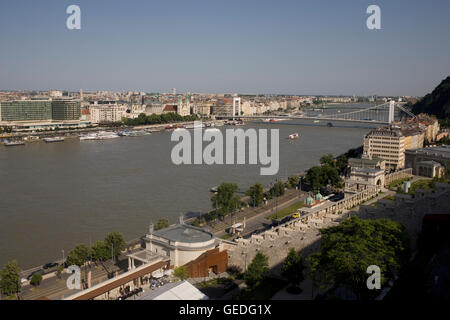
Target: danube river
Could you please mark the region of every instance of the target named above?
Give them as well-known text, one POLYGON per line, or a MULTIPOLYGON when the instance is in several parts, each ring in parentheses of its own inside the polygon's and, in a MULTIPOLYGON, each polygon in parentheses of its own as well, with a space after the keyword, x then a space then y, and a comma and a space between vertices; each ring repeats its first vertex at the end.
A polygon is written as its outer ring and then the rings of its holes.
POLYGON ((125 137, 101 141, 80 141, 76 139, 68 139, 61 143, 48 143, 40 142, 28 143, 24 146, 10 147, 0 146, 0 266, 12 259, 17 259, 21 268, 27 268, 62 258, 62 249, 66 254, 78 243, 92 244, 112 231, 121 231, 127 240, 137 238, 146 232, 151 221, 155 222, 162 217, 167 217, 172 222, 176 222, 180 214, 190 215, 210 209, 210 188, 224 182, 235 182, 242 191, 257 182, 267 185, 278 179, 305 170, 318 163, 321 156, 326 153, 337 155, 363 144, 363 135, 370 130, 367 126, 358 127, 350 123, 334 123, 334 127, 327 127, 325 123, 316 123, 295 120, 282 122, 251 124, 239 127, 220 127, 221 131, 232 128, 280 129, 280 168, 277 176, 260 176, 260 165, 174 165, 171 161, 171 150, 176 143, 170 140, 171 132, 162 132, 140 137, 125 137), (286 139, 291 133, 300 133, 300 139, 293 141, 286 139))

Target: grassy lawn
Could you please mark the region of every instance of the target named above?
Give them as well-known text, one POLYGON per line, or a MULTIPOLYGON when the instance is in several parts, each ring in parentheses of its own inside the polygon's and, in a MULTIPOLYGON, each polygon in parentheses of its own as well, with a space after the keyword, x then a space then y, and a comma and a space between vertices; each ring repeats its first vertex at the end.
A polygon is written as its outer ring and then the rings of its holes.
POLYGON ((389 183, 387 187, 388 189, 392 189, 397 188, 397 187, 402 185, 404 183, 402 182, 408 181, 412 179, 412 177, 408 178, 400 179, 390 182, 392 183, 389 183))
POLYGON ((204 281, 197 284, 197 287, 202 289, 206 288, 213 287, 220 285, 224 285, 229 283, 233 281, 231 278, 219 278, 211 280, 207 281, 204 281))
POLYGON ((246 289, 241 292, 237 298, 240 300, 268 300, 286 285, 287 281, 271 278, 266 278, 252 290, 246 289))
POLYGON ((234 235, 230 234, 228 234, 228 233, 224 235, 219 238, 226 240, 232 237, 234 235))
POLYGON ((278 211, 278 213, 274 213, 268 216, 267 218, 270 219, 282 218, 288 215, 295 213, 297 210, 298 209, 303 207, 304 205, 303 201, 299 201, 283 209, 278 211))
POLYGON ((411 184, 411 186, 408 192, 410 194, 414 194, 416 189, 421 189, 434 190, 434 187, 435 181, 431 180, 421 179, 423 180, 419 180, 411 184))

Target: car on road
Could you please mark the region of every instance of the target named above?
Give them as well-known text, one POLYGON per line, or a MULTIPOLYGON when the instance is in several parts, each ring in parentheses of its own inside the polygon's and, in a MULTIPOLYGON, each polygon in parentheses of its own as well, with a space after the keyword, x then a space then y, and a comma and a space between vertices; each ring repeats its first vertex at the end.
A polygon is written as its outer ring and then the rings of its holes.
POLYGON ((297 212, 293 213, 292 215, 292 219, 296 219, 300 217, 298 210, 297 212))
POLYGON ((58 266, 58 263, 54 262, 50 262, 52 263, 48 263, 44 265, 43 264, 43 269, 48 269, 58 266))
POLYGON ((38 273, 39 274, 42 276, 46 273, 45 272, 43 269, 38 269, 40 270, 37 270, 29 274, 26 279, 28 280, 32 280, 30 279, 34 276, 33 275, 38 273))

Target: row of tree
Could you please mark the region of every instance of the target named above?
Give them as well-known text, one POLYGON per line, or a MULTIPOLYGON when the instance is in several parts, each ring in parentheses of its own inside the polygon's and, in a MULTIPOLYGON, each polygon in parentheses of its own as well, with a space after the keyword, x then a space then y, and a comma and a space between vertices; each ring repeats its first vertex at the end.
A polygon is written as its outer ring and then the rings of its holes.
POLYGON ((126 247, 126 243, 123 236, 120 232, 111 232, 106 236, 104 240, 100 240, 96 242, 90 247, 85 244, 79 244, 71 251, 69 253, 66 260, 66 265, 74 265, 81 266, 90 261, 96 262, 97 261, 104 261, 108 259, 113 259, 117 258, 126 247))
POLYGON ((159 115, 155 114, 147 115, 143 113, 139 114, 138 118, 123 118, 122 121, 124 125, 130 126, 143 125, 160 124, 177 122, 194 121, 198 119, 197 115, 192 115, 182 116, 175 113, 171 112, 169 113, 161 114, 159 115))
MULTIPOLYGON (((382 286, 400 272, 402 268, 408 264, 410 255, 409 240, 405 229, 401 224, 388 219, 364 220, 352 216, 339 225, 320 230, 322 237, 320 250, 310 255, 307 259, 309 266, 309 270, 306 276, 313 280, 315 286, 325 289, 331 294, 337 287, 343 287, 355 294, 358 299, 369 299, 374 297, 374 291, 367 288, 367 279, 371 275, 367 273, 368 266, 377 266, 381 269, 380 280, 382 286)), ((292 247, 282 264, 281 275, 286 278, 293 287, 298 287, 305 277, 304 273, 305 265, 302 258, 292 247)), ((258 251, 242 277, 251 291, 258 287, 267 275, 268 271, 268 256, 258 251)))

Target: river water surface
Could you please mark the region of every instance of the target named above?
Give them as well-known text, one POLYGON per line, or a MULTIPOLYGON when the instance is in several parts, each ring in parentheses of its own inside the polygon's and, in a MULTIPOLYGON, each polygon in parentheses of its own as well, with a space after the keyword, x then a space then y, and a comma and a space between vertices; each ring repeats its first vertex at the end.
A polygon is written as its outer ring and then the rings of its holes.
POLYGON ((151 221, 155 222, 161 217, 167 217, 172 222, 176 222, 181 213, 190 215, 209 210, 211 206, 209 189, 223 182, 235 182, 242 191, 257 182, 267 185, 280 178, 305 170, 318 163, 321 156, 326 153, 337 155, 363 144, 363 135, 370 130, 366 124, 356 128, 354 123, 334 123, 334 127, 327 127, 325 123, 315 123, 297 120, 283 122, 251 124, 241 127, 220 127, 221 131, 232 128, 280 128, 280 167, 277 176, 260 176, 260 165, 174 165, 171 161, 171 150, 176 143, 170 140, 171 132, 154 133, 148 136, 122 138, 100 141, 80 141, 76 139, 68 139, 61 143, 51 143, 37 142, 15 147, 0 146, 0 265, 16 258, 22 268, 36 266, 62 257, 62 249, 67 254, 77 243, 93 243, 112 231, 121 231, 127 240, 139 237, 145 233, 151 221), (295 131, 301 135, 298 140, 290 141, 286 138, 295 131))

